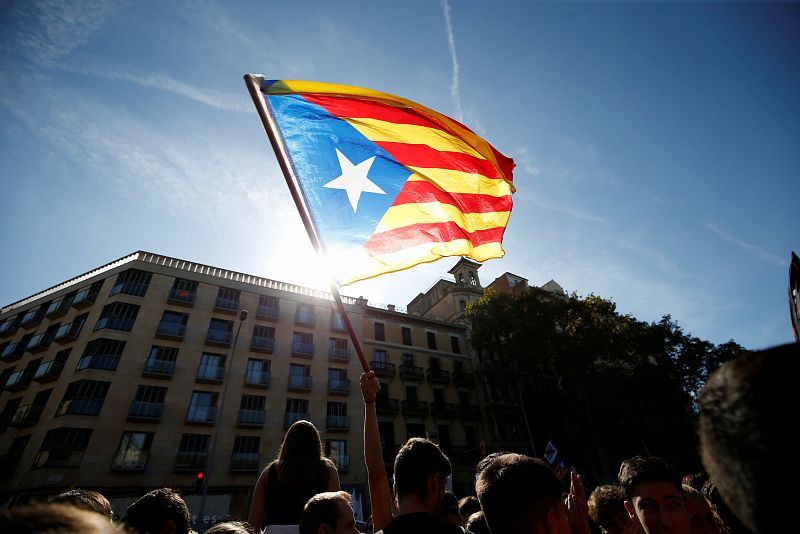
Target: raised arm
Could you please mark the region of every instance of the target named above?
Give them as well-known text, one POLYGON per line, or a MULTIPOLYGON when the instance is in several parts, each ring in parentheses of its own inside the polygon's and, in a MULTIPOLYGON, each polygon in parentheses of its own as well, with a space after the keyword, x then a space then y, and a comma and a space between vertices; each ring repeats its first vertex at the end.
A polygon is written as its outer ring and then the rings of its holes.
POLYGON ((262 533, 262 526, 266 512, 266 491, 268 479, 268 468, 264 468, 255 485, 249 511, 248 522, 256 533, 262 533))
POLYGON ((368 481, 372 511, 374 531, 383 530, 392 520, 392 507, 391 494, 383 460, 377 418, 375 401, 380 388, 380 383, 372 370, 361 375, 360 381, 365 408, 364 433, 364 448, 365 460, 368 473, 368 481))

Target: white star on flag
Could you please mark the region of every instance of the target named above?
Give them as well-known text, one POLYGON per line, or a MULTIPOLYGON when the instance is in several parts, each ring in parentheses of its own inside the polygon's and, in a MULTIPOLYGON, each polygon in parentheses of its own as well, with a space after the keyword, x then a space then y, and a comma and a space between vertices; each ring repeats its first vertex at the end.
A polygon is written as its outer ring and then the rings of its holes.
POLYGON ((365 192, 382 194, 386 194, 380 187, 370 180, 367 175, 375 158, 375 155, 355 165, 337 149, 335 149, 339 161, 342 174, 322 187, 345 190, 354 212, 356 211, 361 194, 365 192))

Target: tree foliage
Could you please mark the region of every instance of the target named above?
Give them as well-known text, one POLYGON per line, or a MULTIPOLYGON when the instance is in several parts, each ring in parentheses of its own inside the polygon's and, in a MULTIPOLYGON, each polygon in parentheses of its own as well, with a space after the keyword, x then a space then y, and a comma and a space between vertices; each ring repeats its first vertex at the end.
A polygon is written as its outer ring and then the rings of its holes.
POLYGON ((576 295, 560 296, 533 287, 526 294, 488 294, 467 308, 466 314, 471 324, 471 343, 476 350, 489 380, 507 380, 510 372, 520 380, 530 425, 540 452, 549 439, 555 443, 564 457, 596 481, 614 479, 620 460, 638 454, 660 455, 688 470, 700 468, 697 456, 695 395, 712 370, 745 350, 733 341, 718 346, 685 333, 669 315, 654 323, 646 323, 618 313, 613 302, 594 295, 581 298, 576 295))

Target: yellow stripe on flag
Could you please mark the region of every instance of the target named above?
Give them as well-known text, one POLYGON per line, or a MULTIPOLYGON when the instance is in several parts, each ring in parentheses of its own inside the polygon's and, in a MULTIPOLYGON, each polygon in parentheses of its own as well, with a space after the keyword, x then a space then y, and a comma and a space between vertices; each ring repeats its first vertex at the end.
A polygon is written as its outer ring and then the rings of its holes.
POLYGON ((436 202, 424 203, 404 204, 390 207, 381 219, 375 231, 377 233, 418 224, 443 223, 451 222, 470 233, 479 230, 486 230, 506 226, 510 216, 510 211, 477 213, 464 213, 455 206, 448 204, 436 202))
POLYGON ((511 195, 512 191, 510 184, 503 180, 491 179, 479 174, 446 169, 413 167, 406 167, 415 173, 407 180, 426 181, 435 185, 440 189, 447 192, 460 193, 479 194, 500 197, 511 195))
POLYGON ((463 140, 439 129, 424 126, 405 124, 398 124, 376 119, 366 118, 351 119, 347 118, 347 122, 371 141, 376 142, 395 142, 411 144, 423 144, 440 151, 461 152, 483 159, 487 159, 463 140))

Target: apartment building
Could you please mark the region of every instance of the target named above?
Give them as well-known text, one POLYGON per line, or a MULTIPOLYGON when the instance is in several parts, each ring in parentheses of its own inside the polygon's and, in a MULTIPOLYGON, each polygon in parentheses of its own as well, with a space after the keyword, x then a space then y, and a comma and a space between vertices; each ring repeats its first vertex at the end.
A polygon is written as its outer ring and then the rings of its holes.
MULTIPOLYGON (((363 462, 363 409, 357 381, 362 369, 341 317, 329 293, 160 255, 139 251, 0 309, 0 498, 28 499, 57 493, 71 487, 93 488, 122 503, 160 486, 179 488, 195 514, 198 506, 198 473, 203 474, 211 504, 204 514, 245 518, 250 491, 261 469, 274 457, 286 428, 297 419, 309 419, 319 428, 326 453, 338 467, 343 488, 353 492, 364 516, 368 513, 366 471, 363 462)), ((399 445, 409 436, 427 436, 436 441, 456 460, 485 438, 481 398, 475 388, 474 363, 467 349, 466 324, 457 321, 367 304, 366 300, 343 297, 348 315, 384 387, 378 404, 387 469, 399 445)), ((456 469, 471 470, 466 458, 456 469)))

